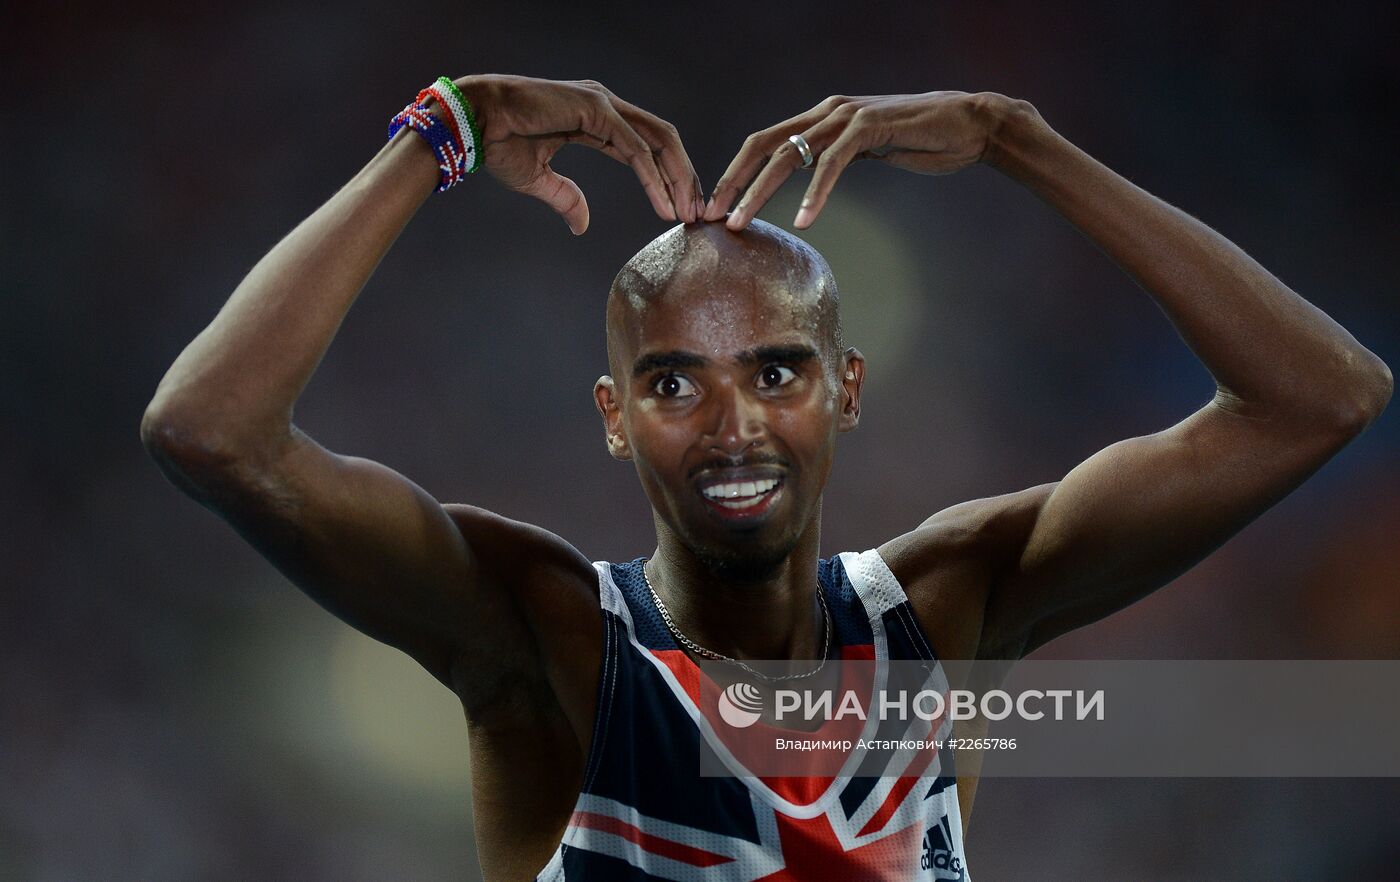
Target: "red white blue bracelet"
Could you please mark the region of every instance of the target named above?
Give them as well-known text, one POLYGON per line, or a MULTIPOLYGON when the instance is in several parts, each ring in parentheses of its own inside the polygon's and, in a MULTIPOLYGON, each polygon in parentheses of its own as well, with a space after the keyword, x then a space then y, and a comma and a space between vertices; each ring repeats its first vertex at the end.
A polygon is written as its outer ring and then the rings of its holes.
POLYGON ((444 117, 456 136, 465 156, 465 173, 473 173, 479 168, 481 161, 481 141, 479 129, 471 105, 452 80, 444 76, 420 92, 415 103, 424 103, 428 96, 434 97, 447 112, 444 117))
POLYGON ((454 83, 446 77, 440 77, 434 83, 419 92, 414 101, 391 119, 388 136, 391 140, 401 128, 408 127, 424 138, 433 150, 441 171, 441 178, 438 192, 443 192, 460 182, 465 175, 476 171, 481 166, 482 156, 480 131, 470 104, 454 83), (435 99, 442 109, 440 117, 429 111, 426 103, 429 98, 435 99))
POLYGON ((391 140, 401 128, 408 127, 419 134, 431 147, 438 162, 441 176, 437 192, 444 192, 461 181, 466 172, 465 155, 461 145, 451 128, 431 113, 425 105, 416 103, 407 106, 392 118, 389 127, 388 136, 391 140))

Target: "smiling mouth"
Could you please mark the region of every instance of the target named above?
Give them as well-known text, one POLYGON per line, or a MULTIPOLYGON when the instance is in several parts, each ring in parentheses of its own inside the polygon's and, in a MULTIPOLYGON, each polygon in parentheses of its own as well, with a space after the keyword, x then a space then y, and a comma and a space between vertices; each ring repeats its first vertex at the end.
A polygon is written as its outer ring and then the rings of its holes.
POLYGON ((718 483, 704 487, 701 492, 707 501, 729 510, 740 511, 757 507, 770 497, 783 483, 781 479, 770 478, 761 480, 718 483))

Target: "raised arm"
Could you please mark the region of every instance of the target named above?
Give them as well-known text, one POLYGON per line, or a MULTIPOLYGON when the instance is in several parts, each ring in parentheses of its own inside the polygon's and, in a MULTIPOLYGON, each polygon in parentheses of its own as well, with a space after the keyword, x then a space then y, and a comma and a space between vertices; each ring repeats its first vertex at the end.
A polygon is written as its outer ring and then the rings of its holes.
POLYGON ((787 137, 802 134, 819 159, 796 223, 801 228, 813 223, 842 170, 855 158, 875 158, 922 173, 945 174, 979 161, 993 165, 1057 209, 1150 293, 1217 382, 1214 399, 1185 420, 1156 434, 1118 442, 1086 460, 1056 484, 956 507, 891 544, 888 552, 915 566, 932 567, 951 524, 976 534, 986 557, 986 606, 978 650, 982 657, 1015 658, 1067 631, 1128 605, 1183 572, 1301 483, 1377 417, 1390 397, 1393 379, 1386 365, 1334 322, 1212 229, 1135 186, 1080 151, 1049 127, 1030 104, 994 94, 939 93, 826 101, 809 112, 750 138, 720 183, 706 216, 720 218, 752 178, 753 182, 729 218, 730 227, 742 227, 801 161, 787 137))
MULTIPOLYGON (((293 407, 361 289, 386 251, 440 179, 436 160, 422 137, 402 129, 351 181, 257 263, 208 327, 179 356, 160 384, 142 420, 141 437, 172 482, 223 517, 313 598, 353 626, 408 653, 450 688, 459 661, 506 664, 536 643, 538 619, 522 613, 520 600, 502 584, 508 578, 557 587, 575 573, 592 571, 576 551, 546 532, 463 506, 446 509, 413 482, 380 464, 327 451, 293 424, 293 407)), ((567 141, 590 145, 633 167, 654 208, 666 220, 696 217, 699 185, 673 128, 591 82, 563 83, 504 76, 479 76, 456 81, 478 113, 485 169, 509 188, 539 198, 560 214, 577 235, 588 226, 588 208, 576 184, 550 170, 549 159, 567 141)), ((486 691, 493 680, 473 670, 473 688, 486 691)))

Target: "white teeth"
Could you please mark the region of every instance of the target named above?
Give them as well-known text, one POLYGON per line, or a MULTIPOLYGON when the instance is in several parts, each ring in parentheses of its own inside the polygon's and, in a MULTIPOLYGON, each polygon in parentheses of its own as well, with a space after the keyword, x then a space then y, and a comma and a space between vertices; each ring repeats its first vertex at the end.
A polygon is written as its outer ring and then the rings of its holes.
POLYGON ((744 499, 743 503, 722 503, 729 507, 746 507, 755 502, 765 494, 775 488, 780 482, 776 479, 765 479, 752 482, 740 482, 714 485, 704 488, 703 493, 706 497, 718 501, 744 499))
POLYGON ((759 504, 762 500, 763 496, 756 496, 742 501, 719 500, 718 504, 730 509, 744 509, 759 504))

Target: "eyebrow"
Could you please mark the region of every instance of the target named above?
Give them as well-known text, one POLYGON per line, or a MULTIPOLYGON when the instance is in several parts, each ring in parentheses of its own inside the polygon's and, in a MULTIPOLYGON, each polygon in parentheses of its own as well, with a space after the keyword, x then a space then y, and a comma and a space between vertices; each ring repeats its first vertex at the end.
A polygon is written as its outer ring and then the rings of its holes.
POLYGON ((633 367, 633 376, 635 377, 661 369, 687 368, 703 366, 708 363, 707 359, 700 355, 685 351, 675 350, 673 351, 644 354, 635 361, 633 367))
MULTIPOLYGON (((742 365, 777 362, 795 364, 815 360, 819 354, 810 346, 798 344, 794 345, 776 345, 762 346, 736 353, 733 357, 734 363, 742 365)), ((697 353, 681 350, 643 354, 633 363, 633 377, 664 369, 704 367, 710 363, 709 359, 697 353)))

